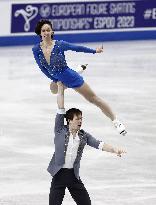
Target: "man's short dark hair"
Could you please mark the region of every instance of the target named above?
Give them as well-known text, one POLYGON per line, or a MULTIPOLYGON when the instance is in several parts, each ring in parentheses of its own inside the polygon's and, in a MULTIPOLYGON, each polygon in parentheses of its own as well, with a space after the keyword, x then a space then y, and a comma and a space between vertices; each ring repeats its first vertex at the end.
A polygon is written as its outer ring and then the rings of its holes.
POLYGON ((36 23, 35 32, 38 36, 39 35, 41 34, 41 29, 44 24, 46 24, 50 25, 50 26, 53 31, 53 27, 51 21, 50 21, 46 19, 40 19, 42 20, 38 21, 37 25, 36 23))
POLYGON ((65 116, 67 123, 68 124, 69 124, 69 120, 73 120, 74 116, 76 115, 77 116, 82 115, 82 111, 76 108, 72 108, 68 110, 67 109, 65 116))

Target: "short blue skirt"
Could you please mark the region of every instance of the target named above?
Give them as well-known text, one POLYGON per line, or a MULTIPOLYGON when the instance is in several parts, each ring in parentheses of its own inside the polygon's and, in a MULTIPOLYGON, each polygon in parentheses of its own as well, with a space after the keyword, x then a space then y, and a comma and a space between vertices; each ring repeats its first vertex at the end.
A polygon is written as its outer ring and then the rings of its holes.
POLYGON ((83 77, 81 76, 75 71, 67 67, 64 71, 56 75, 58 76, 54 77, 57 79, 55 80, 61 81, 66 87, 71 88, 77 88, 82 86, 84 82, 83 77))

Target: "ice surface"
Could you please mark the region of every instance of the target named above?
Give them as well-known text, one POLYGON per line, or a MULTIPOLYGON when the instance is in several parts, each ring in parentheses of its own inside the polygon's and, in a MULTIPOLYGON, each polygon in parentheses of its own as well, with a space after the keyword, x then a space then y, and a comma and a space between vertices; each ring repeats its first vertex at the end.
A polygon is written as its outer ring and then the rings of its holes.
MULTIPOLYGON (((85 148, 81 165, 80 175, 89 193, 92 200, 92 205, 103 205, 107 204, 112 205, 152 205, 156 204, 156 101, 156 41, 134 41, 130 42, 112 42, 104 43, 104 53, 95 55, 89 54, 71 52, 67 52, 67 60, 70 67, 75 68, 78 64, 85 63, 90 64, 83 75, 86 81, 98 95, 107 101, 127 127, 128 135, 124 137, 116 133, 110 121, 102 114, 98 108, 88 102, 81 96, 69 88, 65 94, 65 100, 66 108, 75 107, 82 109, 83 113, 83 128, 97 138, 113 145, 126 149, 127 154, 120 158, 114 155, 87 147, 85 148)), ((34 61, 30 47, 12 47, 0 48, 0 160, 0 205, 44 205, 48 204, 48 199, 51 177, 46 170, 52 154, 54 150, 53 141, 53 129, 56 110, 56 95, 52 95, 49 90, 49 85, 50 81, 41 73, 34 61)), ((74 205, 75 203, 67 190, 64 200, 63 205, 74 205)), ((99 44, 93 44, 83 44, 95 49, 99 44)))

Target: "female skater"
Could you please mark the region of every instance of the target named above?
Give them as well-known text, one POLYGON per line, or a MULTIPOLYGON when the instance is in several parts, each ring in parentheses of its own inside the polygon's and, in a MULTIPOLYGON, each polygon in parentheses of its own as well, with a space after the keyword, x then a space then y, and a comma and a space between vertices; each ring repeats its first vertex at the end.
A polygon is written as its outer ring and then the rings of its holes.
POLYGON ((103 53, 103 47, 99 47, 95 50, 83 46, 79 46, 68 43, 62 40, 58 41, 53 39, 54 31, 51 22, 48 20, 40 20, 37 24, 35 29, 35 33, 41 37, 41 42, 35 45, 32 50, 33 50, 34 57, 38 65, 43 73, 54 82, 61 81, 67 88, 72 88, 80 94, 86 99, 100 108, 103 113, 112 120, 113 124, 120 134, 124 135, 127 133, 124 126, 116 117, 107 103, 106 103, 94 93, 87 83, 83 79, 77 72, 69 68, 67 65, 64 52, 68 50, 79 52, 92 53, 92 54, 99 53, 103 53))

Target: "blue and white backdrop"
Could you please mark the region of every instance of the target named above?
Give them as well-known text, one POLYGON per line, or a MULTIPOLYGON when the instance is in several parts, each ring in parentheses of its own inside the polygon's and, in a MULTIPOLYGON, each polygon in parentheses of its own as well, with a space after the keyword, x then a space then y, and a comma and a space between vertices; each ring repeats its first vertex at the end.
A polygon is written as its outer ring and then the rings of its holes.
POLYGON ((75 1, 61 1, 40 1, 40 3, 35 0, 28 0, 26 4, 24 0, 8 1, 4 1, 2 0, 0 8, 1 17, 0 22, 1 27, 0 28, 0 45, 7 45, 30 44, 34 43, 37 40, 34 37, 34 29, 36 22, 40 19, 45 18, 51 20, 54 26, 55 33, 57 39, 62 38, 74 42, 82 42, 86 41, 90 42, 94 41, 118 40, 145 39, 155 39, 156 37, 155 33, 156 27, 156 1, 152 0, 119 0, 113 1, 109 0, 103 1, 81 1, 83 0, 75 1))

